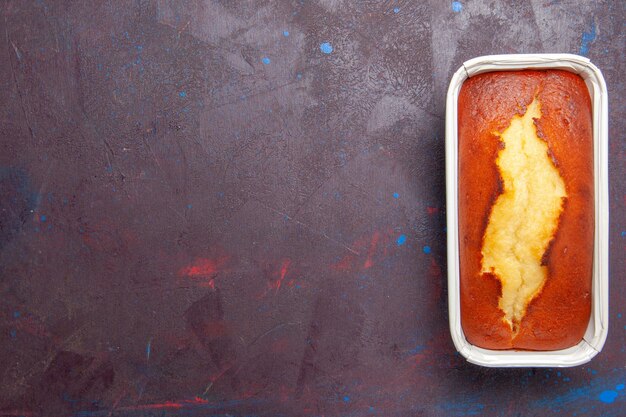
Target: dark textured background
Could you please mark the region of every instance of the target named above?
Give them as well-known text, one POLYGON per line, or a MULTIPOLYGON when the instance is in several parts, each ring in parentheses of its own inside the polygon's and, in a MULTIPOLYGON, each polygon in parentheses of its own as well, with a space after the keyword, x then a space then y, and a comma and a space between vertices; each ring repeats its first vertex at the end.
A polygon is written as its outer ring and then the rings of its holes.
POLYGON ((332 1, 16 1, 1 1, 0 46, 0 414, 14 416, 366 416, 468 416, 623 415, 626 402, 626 293, 624 289, 626 237, 626 144, 624 138, 624 2, 616 1, 332 1), (570 369, 485 369, 468 364, 456 353, 448 333, 445 273, 444 106, 449 76, 467 59, 486 53, 569 52, 589 56, 602 70, 608 82, 610 109, 611 298, 610 331, 604 351, 588 365, 570 369))

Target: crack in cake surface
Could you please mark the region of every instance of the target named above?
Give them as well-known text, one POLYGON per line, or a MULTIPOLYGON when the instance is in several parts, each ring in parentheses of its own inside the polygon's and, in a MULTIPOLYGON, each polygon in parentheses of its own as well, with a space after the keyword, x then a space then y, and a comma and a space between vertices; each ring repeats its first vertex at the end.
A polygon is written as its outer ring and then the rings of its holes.
POLYGON ((563 199, 567 197, 564 182, 549 156, 547 143, 537 136, 535 120, 541 117, 540 101, 535 97, 523 116, 515 115, 508 126, 502 133, 497 133, 505 147, 497 155, 496 163, 503 181, 504 189, 494 203, 484 235, 482 251, 482 273, 492 273, 501 281, 502 292, 498 306, 504 313, 504 319, 515 333, 529 303, 542 289, 548 274, 547 266, 542 265, 542 259, 557 229, 560 215, 563 209, 563 199))

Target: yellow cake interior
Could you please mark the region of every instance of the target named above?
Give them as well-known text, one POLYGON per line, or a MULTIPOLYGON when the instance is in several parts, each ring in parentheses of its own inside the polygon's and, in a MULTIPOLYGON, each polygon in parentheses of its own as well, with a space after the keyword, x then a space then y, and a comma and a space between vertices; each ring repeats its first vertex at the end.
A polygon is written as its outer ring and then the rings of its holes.
POLYGON ((560 214, 563 209, 563 200, 566 196, 565 184, 549 156, 547 144, 539 138, 533 120, 541 117, 540 103, 535 97, 523 116, 514 115, 508 128, 498 134, 504 145, 496 160, 504 185, 504 191, 496 200, 491 213, 484 237, 482 251, 482 273, 491 272, 502 282, 502 294, 498 305, 505 314, 505 320, 515 332, 526 311, 528 303, 541 291, 547 276, 547 268, 540 263, 557 228, 560 214))

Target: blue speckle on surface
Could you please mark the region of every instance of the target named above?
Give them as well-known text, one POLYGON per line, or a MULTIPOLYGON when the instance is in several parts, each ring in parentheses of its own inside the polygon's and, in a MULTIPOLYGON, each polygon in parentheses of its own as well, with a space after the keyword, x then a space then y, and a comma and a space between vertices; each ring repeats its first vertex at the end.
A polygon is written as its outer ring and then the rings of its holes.
POLYGON ((285 30, 284 32, 283 30, 283 36, 288 37, 289 35, 289 31, 285 30))
POLYGON ((17 334, 15 329, 11 329, 10 332, 10 337, 14 339, 16 338, 16 334, 17 334))
POLYGON ((622 237, 626 237, 626 231, 622 231, 621 234, 622 237))
POLYGON ((402 234, 397 239, 397 245, 401 246, 401 245, 405 244, 405 243, 407 239, 406 235, 402 234))
POLYGON ((302 78, 302 74, 301 73, 297 73, 296 76, 297 79, 301 79, 302 78))
POLYGON ((271 61, 269 57, 263 57, 261 61, 262 61, 263 64, 267 65, 271 63, 271 61))
POLYGON ((624 390, 625 386, 625 384, 620 384, 616 385, 615 389, 619 391, 622 390, 624 390))
POLYGON ((21 315, 22 314, 18 311, 14 311, 13 313, 13 317, 15 318, 19 318, 21 315))
POLYGON ((431 247, 429 246, 424 246, 423 248, 423 252, 426 254, 430 254, 431 252, 431 247))
POLYGON ((416 355, 423 351, 426 348, 423 346, 419 345, 414 348, 408 351, 407 353, 410 355, 416 355))
POLYGON ((375 410, 373 406, 370 406, 369 409, 370 412, 373 412, 375 410))
POLYGON ((618 394, 616 391, 611 390, 607 390, 600 393, 599 397, 600 401, 601 401, 605 403, 613 403, 618 394))
POLYGON ((453 12, 458 13, 462 11, 463 7, 462 3, 458 1, 453 1, 451 6, 453 12))
POLYGON ((45 222, 47 218, 47 216, 45 215, 40 215, 40 220, 41 222, 45 222))
POLYGON ((113 171, 113 169, 111 165, 107 165, 105 168, 106 172, 108 173, 112 173, 113 171))
POLYGON ((186 91, 180 91, 179 94, 180 97, 183 98, 187 96, 187 95, 186 91))
POLYGON ((592 22, 591 28, 589 32, 583 32, 582 36, 580 49, 579 54, 585 56, 589 53, 589 44, 595 40, 597 35, 595 22, 592 22))
POLYGON ((620 314, 619 312, 617 315, 617 318, 621 318, 622 316, 621 312, 620 314))
POLYGON ((350 401, 350 397, 348 396, 344 396, 343 399, 343 401, 347 403, 348 402, 350 401))
POLYGON ((187 209, 191 209, 192 208, 192 204, 188 204, 187 207, 187 209))
POLYGON ((151 352, 151 339, 150 339, 147 344, 146 349, 146 356, 147 360, 149 360, 151 352))
POLYGON ((393 193, 393 197, 396 199, 399 198, 399 193, 395 192, 397 193, 393 193))
POLYGON ((325 54, 329 54, 333 52, 333 48, 330 42, 324 42, 320 44, 320 48, 321 52, 325 54))
POLYGON ((142 45, 138 45, 137 44, 136 49, 141 52, 143 48, 143 47, 142 45))
POLYGON ((401 8, 397 7, 393 9, 393 12, 397 14, 398 12, 399 14, 400 9, 401 8))

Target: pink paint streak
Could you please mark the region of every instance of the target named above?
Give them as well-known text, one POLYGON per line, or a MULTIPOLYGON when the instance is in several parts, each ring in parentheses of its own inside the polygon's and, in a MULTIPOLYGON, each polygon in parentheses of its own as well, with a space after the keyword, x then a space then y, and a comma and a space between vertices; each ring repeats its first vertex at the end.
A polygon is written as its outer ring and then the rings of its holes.
POLYGON ((363 266, 365 269, 369 268, 374 265, 373 264, 373 257, 376 251, 376 249, 380 236, 380 234, 377 230, 372 237, 368 251, 367 259, 366 260, 363 266))
POLYGON ((160 403, 143 404, 139 405, 129 406, 117 408, 117 410, 123 411, 140 410, 168 410, 179 409, 201 405, 209 404, 209 401, 197 396, 192 399, 187 400, 167 401, 160 403))
POLYGON ((289 342, 288 338, 282 338, 277 340, 272 343, 271 348, 272 352, 277 353, 282 353, 287 351, 288 350, 289 342))
POLYGON ((227 255, 215 259, 203 258, 198 258, 191 264, 180 269, 178 273, 179 276, 192 278, 197 280, 197 283, 201 286, 207 287, 215 289, 215 275, 222 271, 224 266, 228 259, 227 255))
POLYGON ((287 260, 284 260, 282 266, 281 265, 280 277, 277 283, 277 290, 280 289, 282 283, 286 275, 287 271, 287 270, 291 262, 289 259, 285 259, 287 260))
POLYGON ((330 269, 335 271, 346 272, 368 269, 375 265, 378 260, 382 257, 386 257, 390 251, 389 242, 394 239, 396 234, 393 229, 389 228, 388 229, 379 231, 374 231, 370 238, 363 237, 353 242, 351 246, 361 253, 366 252, 366 257, 362 264, 358 265, 360 257, 362 260, 362 255, 350 254, 344 255, 339 262, 330 265, 330 269))
POLYGON ((345 255, 339 262, 330 266, 331 269, 339 271, 347 271, 351 269, 354 256, 355 255, 345 255))
POLYGON ((279 276, 277 280, 269 283, 269 285, 270 289, 274 289, 277 291, 280 289, 288 271, 288 269, 291 263, 291 259, 284 259, 282 262, 281 267, 279 272, 279 276))
POLYGON ((140 410, 163 409, 180 409, 184 407, 184 403, 178 402, 167 401, 162 403, 144 404, 141 405, 122 407, 117 410, 122 410, 126 411, 131 410, 140 410))

